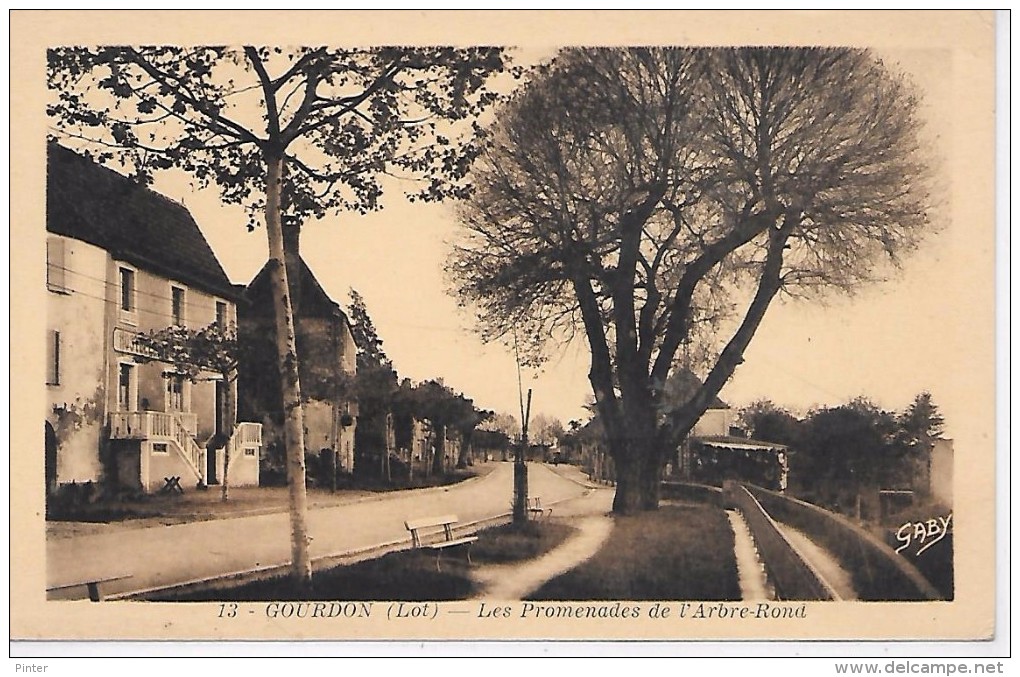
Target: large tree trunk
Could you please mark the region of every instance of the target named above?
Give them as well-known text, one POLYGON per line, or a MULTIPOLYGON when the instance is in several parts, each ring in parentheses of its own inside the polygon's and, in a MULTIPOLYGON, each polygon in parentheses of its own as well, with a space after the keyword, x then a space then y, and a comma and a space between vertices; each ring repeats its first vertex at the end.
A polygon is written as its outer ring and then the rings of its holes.
POLYGON ((647 460, 642 466, 639 481, 640 485, 641 505, 641 510, 658 510, 661 494, 662 469, 663 465, 660 449, 651 449, 648 454, 647 460))
POLYGON ((658 508, 661 453, 656 440, 655 408, 648 402, 636 408, 631 406, 619 425, 618 434, 609 438, 610 451, 615 463, 617 478, 617 488, 612 511, 622 514, 630 514, 643 510, 653 510, 658 508))
POLYGON ((639 511, 658 510, 661 493, 661 465, 655 450, 643 444, 628 445, 629 449, 628 453, 621 455, 614 455, 617 479, 617 487, 613 507, 614 512, 622 514, 631 514, 639 511))
POLYGON ((616 485, 616 490, 613 503, 613 512, 619 514, 633 514, 639 512, 642 508, 643 503, 641 493, 641 468, 643 460, 630 445, 625 444, 622 440, 610 441, 610 449, 615 463, 616 485))
POLYGON ((286 448, 291 530, 292 576, 299 588, 311 585, 311 567, 308 536, 304 429, 294 323, 285 262, 281 212, 283 161, 282 153, 267 153, 266 223, 269 246, 269 265, 275 317, 278 364, 280 373, 284 419, 284 440, 286 448))
POLYGON ((464 469, 469 465, 473 465, 472 450, 473 431, 461 435, 461 445, 459 451, 456 467, 459 469, 464 469))
POLYGON ((435 448, 435 453, 432 459, 432 473, 438 475, 444 474, 446 469, 445 466, 446 442, 446 425, 438 425, 435 448))

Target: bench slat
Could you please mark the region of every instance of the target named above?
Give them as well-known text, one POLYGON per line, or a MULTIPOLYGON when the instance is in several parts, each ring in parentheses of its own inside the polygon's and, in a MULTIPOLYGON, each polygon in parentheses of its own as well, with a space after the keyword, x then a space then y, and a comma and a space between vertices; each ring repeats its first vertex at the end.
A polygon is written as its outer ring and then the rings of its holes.
POLYGON ((427 544, 423 546, 430 549, 444 549, 450 547, 472 543, 479 539, 476 537, 465 537, 459 539, 448 541, 443 541, 427 544))
POLYGON ((439 527, 456 523, 459 518, 455 515, 451 514, 446 516, 423 518, 414 520, 409 520, 405 521, 405 526, 408 531, 413 530, 426 529, 432 527, 439 527))

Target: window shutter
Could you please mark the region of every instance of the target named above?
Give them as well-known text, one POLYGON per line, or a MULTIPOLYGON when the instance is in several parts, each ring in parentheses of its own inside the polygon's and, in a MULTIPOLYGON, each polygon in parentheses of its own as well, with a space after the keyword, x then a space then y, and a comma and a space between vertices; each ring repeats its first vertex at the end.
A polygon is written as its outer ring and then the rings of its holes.
POLYGON ((47 385, 59 385, 60 381, 60 354, 61 344, 59 331, 51 330, 49 334, 47 342, 47 385))
POLYGON ((47 285, 50 290, 55 291, 63 292, 67 290, 66 283, 65 241, 59 238, 49 238, 47 241, 47 285))

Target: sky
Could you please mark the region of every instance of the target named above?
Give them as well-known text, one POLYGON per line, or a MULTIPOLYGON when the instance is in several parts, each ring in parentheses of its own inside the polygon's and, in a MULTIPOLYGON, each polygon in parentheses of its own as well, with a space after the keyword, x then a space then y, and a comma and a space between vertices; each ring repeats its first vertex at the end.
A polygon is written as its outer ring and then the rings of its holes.
MULTIPOLYGON (((888 409, 903 410, 920 391, 929 390, 946 417, 949 436, 962 431, 970 404, 967 397, 992 351, 992 344, 975 343, 975 328, 985 329, 991 299, 984 296, 993 271, 987 267, 991 237, 973 237, 972 224, 958 218, 959 187, 951 184, 946 196, 947 227, 927 240, 889 282, 863 288, 852 298, 834 296, 825 304, 775 301, 734 376, 720 394, 734 408, 763 397, 801 413, 815 406, 840 404, 862 394, 888 409)), ((408 204, 397 191, 384 197, 385 210, 365 216, 346 214, 304 226, 301 238, 302 254, 327 292, 343 306, 352 287, 361 292, 389 357, 400 375, 417 381, 439 377, 486 409, 519 413, 518 374, 514 354, 502 345, 482 345, 470 319, 447 292, 442 269, 458 227, 450 205, 408 204)), ((158 175, 154 188, 189 207, 233 282, 247 284, 266 260, 265 230, 247 232, 243 213, 221 205, 214 190, 194 192, 177 175, 158 175)), ((888 50, 880 55, 909 73, 924 94, 924 111, 931 140, 947 167, 952 167, 960 139, 952 135, 952 84, 945 71, 952 68, 952 54, 945 50, 888 50)), ((527 369, 520 375, 524 390, 533 389, 532 413, 544 413, 564 421, 586 417, 584 406, 590 399, 587 348, 576 342, 556 351, 541 371, 527 369)))

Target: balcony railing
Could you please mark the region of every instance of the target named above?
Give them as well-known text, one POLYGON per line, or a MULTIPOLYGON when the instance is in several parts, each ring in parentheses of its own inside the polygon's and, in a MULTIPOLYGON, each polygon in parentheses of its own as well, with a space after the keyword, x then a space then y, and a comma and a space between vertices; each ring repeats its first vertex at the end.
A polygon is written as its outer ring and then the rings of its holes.
POLYGON ((246 422, 240 422, 236 424, 234 434, 232 439, 235 439, 238 447, 262 446, 262 425, 258 423, 246 422))
POLYGON ((114 412, 110 414, 110 435, 112 439, 148 439, 153 438, 170 439, 175 438, 176 432, 174 417, 191 437, 197 436, 197 414, 185 412, 132 411, 134 412, 114 412))

